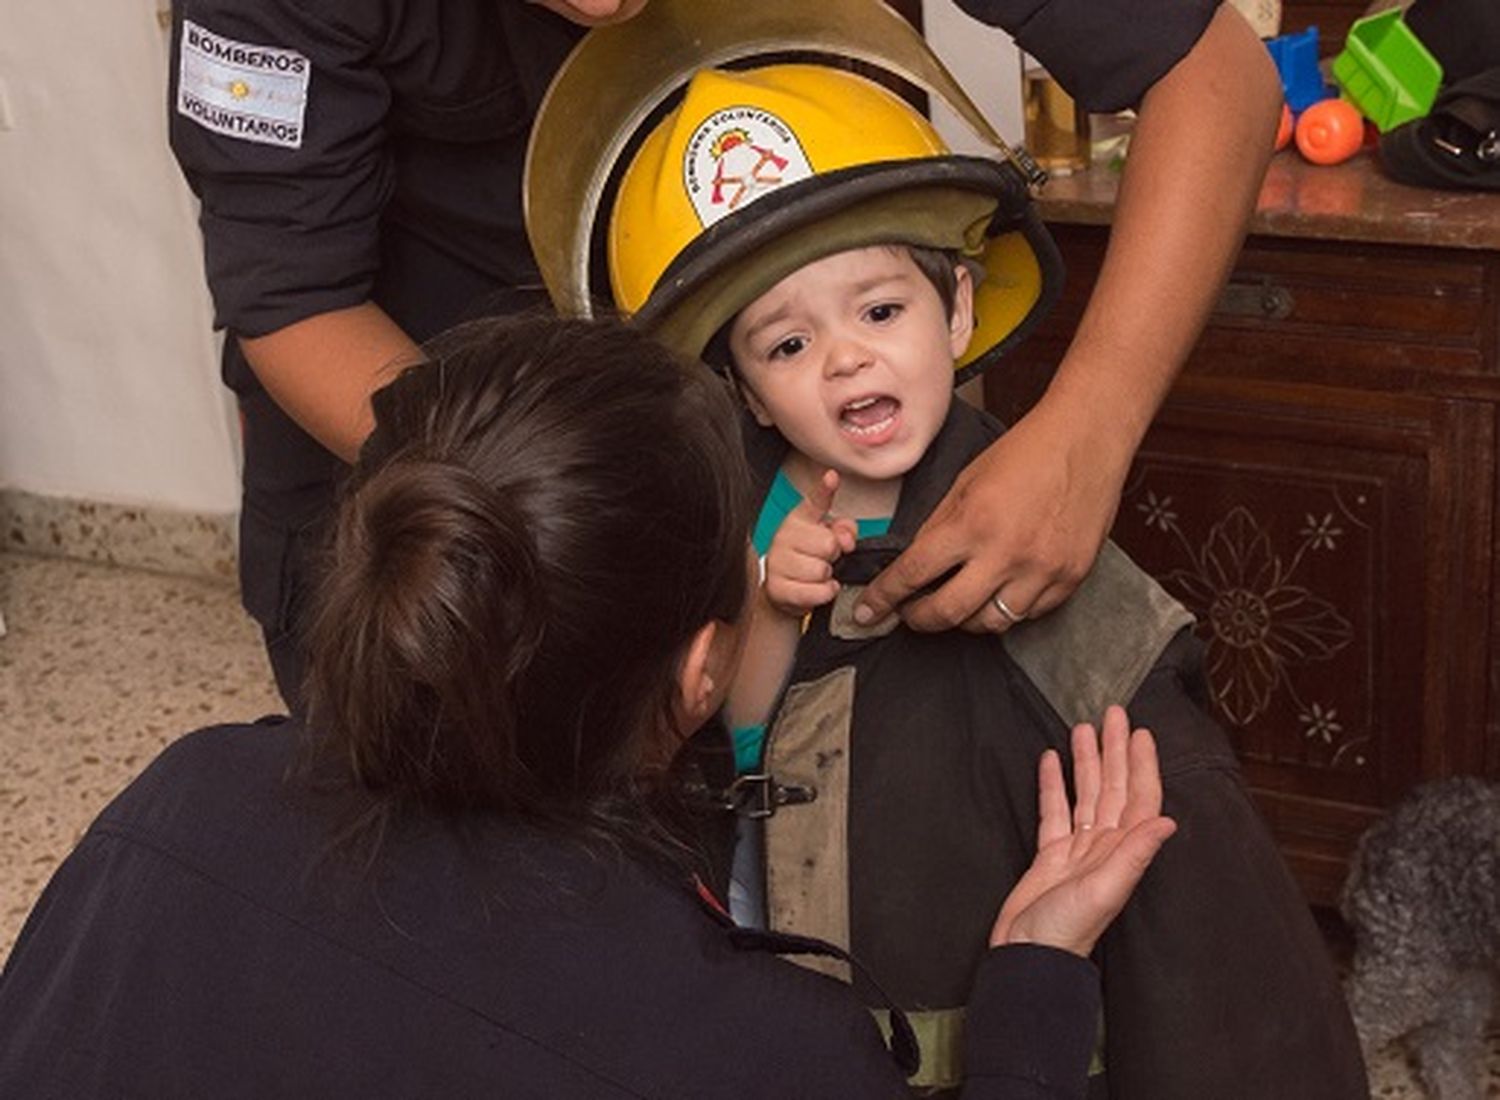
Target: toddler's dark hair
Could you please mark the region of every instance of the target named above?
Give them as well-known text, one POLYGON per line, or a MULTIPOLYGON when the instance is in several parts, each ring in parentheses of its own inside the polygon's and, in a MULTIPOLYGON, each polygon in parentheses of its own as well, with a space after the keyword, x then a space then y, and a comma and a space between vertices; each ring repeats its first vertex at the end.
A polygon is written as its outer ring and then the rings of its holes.
POLYGON ((429 348, 431 361, 407 370, 374 397, 376 426, 347 485, 310 631, 309 722, 327 759, 375 800, 377 818, 412 804, 453 816, 488 810, 623 838, 640 827, 630 808, 643 805, 641 765, 667 734, 676 663, 694 632, 709 620, 735 621, 745 605, 749 499, 731 400, 718 380, 615 321, 593 323, 534 318, 475 322, 429 348))
MULTIPOLYGON (((957 251, 903 243, 895 243, 884 246, 905 251, 938 294, 945 313, 951 317, 957 293, 956 268, 965 262, 957 251)), ((705 347, 702 360, 720 373, 738 378, 738 371, 734 363, 730 348, 730 332, 735 321, 732 317, 714 335, 705 347)))

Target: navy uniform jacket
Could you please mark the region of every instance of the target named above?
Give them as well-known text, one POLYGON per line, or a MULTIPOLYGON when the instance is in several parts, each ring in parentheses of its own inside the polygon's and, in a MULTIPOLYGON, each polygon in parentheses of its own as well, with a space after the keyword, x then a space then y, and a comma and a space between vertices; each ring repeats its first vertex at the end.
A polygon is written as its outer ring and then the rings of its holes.
MULTIPOLYGON (((1227 736, 1204 710, 1198 642, 1184 625, 1186 612, 1111 546, 1073 598, 1056 612, 1000 636, 859 629, 846 615, 860 589, 904 547, 963 467, 1000 434, 997 422, 956 400, 945 427, 907 478, 888 536, 864 540, 835 566, 845 591, 812 616, 766 741, 767 769, 779 783, 815 789, 816 799, 781 806, 765 823, 768 916, 773 929, 814 935, 846 947, 916 1023, 935 1086, 959 1077, 956 1041, 984 936, 998 905, 1035 855, 1037 761, 1047 747, 1067 752, 1071 723, 1098 720, 1108 702, 1126 702, 1133 725, 1149 727, 1156 737, 1164 781, 1164 809, 1180 826, 1098 948, 1104 988, 1104 1074, 1095 1086, 1117 1100, 1200 1100, 1251 1095, 1308 1100, 1361 1100, 1368 1095, 1360 1051, 1330 959, 1307 908, 1245 788, 1227 736)), ((746 445, 763 494, 787 447, 775 432, 750 427, 746 445)))
MULTIPOLYGON (((234 335, 259 336, 323 312, 374 300, 418 342, 477 312, 505 311, 542 297, 523 231, 519 182, 531 120, 553 72, 581 31, 524 0, 174 0, 169 113, 171 146, 189 183, 202 200, 201 226, 217 324, 234 335)), ((342 463, 299 429, 264 393, 231 338, 226 345, 224 374, 245 412, 246 450, 239 554, 245 607, 265 629, 275 658, 303 603, 307 552, 329 510, 342 463)), ((1133 102, 1195 42, 1216 6, 1209 0, 960 0, 977 17, 1010 29, 1070 87, 1098 110, 1133 102)), ((287 690, 297 671, 277 662, 278 681, 287 690)))
MULTIPOLYGON (((328 852, 329 836, 350 810, 343 793, 287 782, 299 732, 285 723, 216 728, 189 735, 170 747, 102 813, 38 900, 0 977, 0 1097, 70 1100, 109 1097, 540 1097, 818 1098, 906 1096, 907 1088, 869 1013, 844 986, 744 944, 694 893, 663 873, 498 819, 470 821, 466 831, 432 823, 392 828, 374 868, 363 870, 328 852)), ((1097 974, 1088 961, 1043 947, 1009 947, 986 954, 975 996, 970 1043, 970 1096, 1010 1100, 1081 1097, 1098 1000, 1097 974)))
MULTIPOLYGON (((519 188, 531 119, 555 70, 582 30, 539 7, 519 0, 448 0, 430 4, 391 0, 175 0, 169 101, 170 143, 187 180, 200 199, 206 270, 218 324, 235 336, 260 336, 317 314, 375 301, 418 342, 479 313, 511 310, 546 300, 525 239, 519 188)), ((346 466, 303 431, 269 399, 232 339, 226 342, 223 377, 238 396, 245 419, 245 461, 240 560, 243 600, 274 644, 294 626, 306 591, 305 566, 346 466)), ((277 667, 284 691, 297 673, 277 667)))

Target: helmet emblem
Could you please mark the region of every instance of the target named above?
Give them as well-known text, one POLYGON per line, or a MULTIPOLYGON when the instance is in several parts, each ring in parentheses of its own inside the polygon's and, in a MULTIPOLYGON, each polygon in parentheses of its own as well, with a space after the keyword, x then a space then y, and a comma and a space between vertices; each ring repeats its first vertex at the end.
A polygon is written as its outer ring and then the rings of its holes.
POLYGON ((707 227, 771 190, 814 174, 795 134, 780 118, 762 109, 751 107, 732 107, 714 113, 699 126, 687 144, 684 167, 684 183, 700 221, 707 227))
POLYGON ((789 160, 778 155, 771 149, 754 144, 744 129, 735 128, 719 136, 712 144, 711 151, 717 161, 710 202, 715 205, 727 204, 731 212, 760 191, 779 185, 789 160))

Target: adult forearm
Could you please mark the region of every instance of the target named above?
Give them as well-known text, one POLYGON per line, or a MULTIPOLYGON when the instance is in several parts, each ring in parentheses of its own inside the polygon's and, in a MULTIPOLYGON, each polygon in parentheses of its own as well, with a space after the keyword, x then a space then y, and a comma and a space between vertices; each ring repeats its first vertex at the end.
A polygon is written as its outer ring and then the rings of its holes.
POLYGON ((1281 96, 1278 78, 1265 48, 1237 12, 1222 6, 1194 48, 1150 89, 1142 102, 1118 199, 1111 238, 1096 288, 1049 394, 1069 408, 1113 425, 1110 435, 1127 454, 1132 453, 1195 342, 1239 248, 1272 149, 1281 96))
POLYGON ((269 394, 300 426, 331 451, 351 463, 374 423, 369 398, 403 366, 421 358, 416 343, 375 304, 367 302, 355 307, 316 315, 261 337, 241 339, 241 346, 253 370, 269 394))

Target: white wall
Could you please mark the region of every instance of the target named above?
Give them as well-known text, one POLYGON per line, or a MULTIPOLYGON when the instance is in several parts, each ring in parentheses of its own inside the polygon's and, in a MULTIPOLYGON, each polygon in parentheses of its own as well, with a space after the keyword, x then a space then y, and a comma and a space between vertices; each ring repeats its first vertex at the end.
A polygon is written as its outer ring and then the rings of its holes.
POLYGON ((192 198, 167 150, 165 97, 168 36, 158 21, 156 0, 0 0, 0 89, 6 108, 0 131, 0 486, 46 495, 222 514, 237 508, 236 427, 230 404, 217 376, 217 359, 192 198))
MULTIPOLYGON (((1023 137, 1020 54, 1009 34, 970 18, 950 0, 923 0, 923 31, 930 44, 1001 136, 1012 145, 1021 144, 1023 137)), ((934 122, 946 141, 958 152, 979 152, 985 149, 966 126, 940 104, 933 104, 934 122)))
MULTIPOLYGON (((0 91, 5 108, 0 130, 0 486, 46 495, 214 513, 228 513, 237 507, 237 442, 232 408, 220 383, 192 199, 167 151, 165 94, 168 45, 153 0, 0 0, 0 91)), ((1019 64, 1010 38, 967 17, 948 0, 927 0, 927 36, 1006 138, 1020 136, 1019 64)), ((957 148, 975 148, 963 124, 939 117, 939 124, 957 148)))

